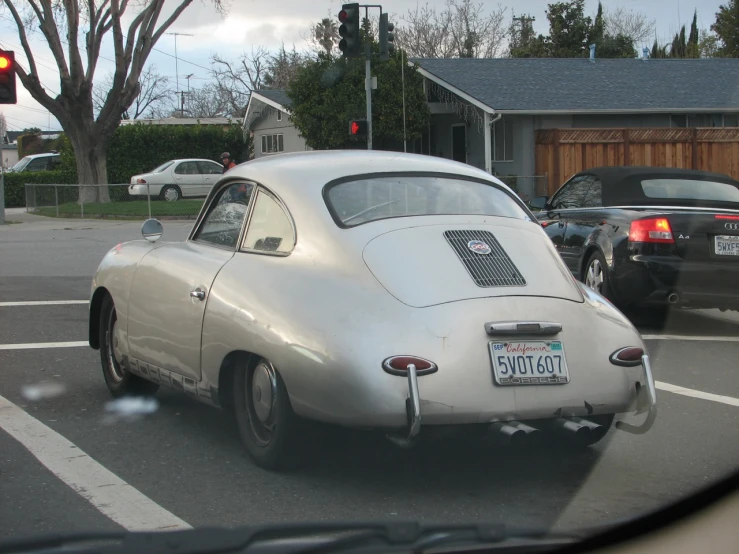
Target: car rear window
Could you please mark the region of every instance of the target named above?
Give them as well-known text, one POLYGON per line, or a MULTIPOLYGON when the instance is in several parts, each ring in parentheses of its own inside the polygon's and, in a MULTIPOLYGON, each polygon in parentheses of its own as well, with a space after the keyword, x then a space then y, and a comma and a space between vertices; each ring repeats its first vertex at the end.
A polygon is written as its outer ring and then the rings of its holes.
POLYGON ((349 227, 378 220, 397 217, 437 215, 488 215, 524 219, 528 217, 524 209, 508 194, 492 185, 474 181, 443 176, 382 176, 384 177, 363 178, 337 184, 330 187, 326 200, 338 224, 349 227))
POLYGON ((173 161, 168 161, 163 164, 152 170, 152 173, 160 173, 166 169, 173 164, 173 161))
POLYGON ((641 180, 642 189, 646 197, 670 200, 683 200, 723 202, 734 202, 739 203, 739 188, 730 183, 690 179, 675 179, 664 178, 660 179, 641 180))

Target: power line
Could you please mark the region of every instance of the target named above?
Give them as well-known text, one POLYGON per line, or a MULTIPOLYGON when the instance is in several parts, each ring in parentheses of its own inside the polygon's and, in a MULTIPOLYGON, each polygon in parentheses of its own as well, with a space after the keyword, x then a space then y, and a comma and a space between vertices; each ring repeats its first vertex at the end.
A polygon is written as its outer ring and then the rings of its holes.
POLYGON ((8 119, 16 121, 30 125, 34 127, 39 127, 39 123, 35 122, 31 122, 12 116, 5 115, 5 118, 8 119))

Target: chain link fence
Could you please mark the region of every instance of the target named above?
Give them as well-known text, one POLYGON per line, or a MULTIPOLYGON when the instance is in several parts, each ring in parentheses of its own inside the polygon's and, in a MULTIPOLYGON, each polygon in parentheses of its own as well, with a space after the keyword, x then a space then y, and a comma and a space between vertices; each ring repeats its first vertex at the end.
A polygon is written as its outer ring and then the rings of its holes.
POLYGON ((67 184, 25 184, 26 211, 40 215, 63 218, 144 219, 153 217, 161 219, 192 219, 196 218, 212 185, 190 185, 184 184, 163 186, 150 184, 73 185, 67 184))

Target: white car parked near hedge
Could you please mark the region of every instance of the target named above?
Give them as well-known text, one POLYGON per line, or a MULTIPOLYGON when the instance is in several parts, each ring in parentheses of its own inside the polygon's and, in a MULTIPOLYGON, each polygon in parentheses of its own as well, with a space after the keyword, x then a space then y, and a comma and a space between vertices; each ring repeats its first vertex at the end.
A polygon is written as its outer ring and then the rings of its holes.
POLYGON ((183 197, 206 197, 211 188, 222 173, 223 166, 215 161, 204 159, 178 159, 168 161, 156 168, 150 172, 133 176, 130 181, 129 194, 146 196, 147 194, 169 201, 176 201, 183 197))

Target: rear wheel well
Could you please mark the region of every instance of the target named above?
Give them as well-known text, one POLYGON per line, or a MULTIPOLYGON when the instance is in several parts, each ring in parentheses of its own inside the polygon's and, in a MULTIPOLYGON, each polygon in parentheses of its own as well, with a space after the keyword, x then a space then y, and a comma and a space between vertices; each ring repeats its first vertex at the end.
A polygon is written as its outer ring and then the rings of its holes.
POLYGON ((100 317, 104 298, 110 295, 108 290, 104 287, 99 287, 94 293, 90 303, 89 314, 89 344, 94 349, 100 349, 99 338, 99 329, 100 317))
POLYGON ((233 394, 233 378, 236 368, 243 364, 248 364, 257 360, 260 357, 247 351, 232 351, 224 357, 220 368, 218 380, 218 401, 223 410, 227 412, 233 412, 233 405, 234 401, 233 394))

